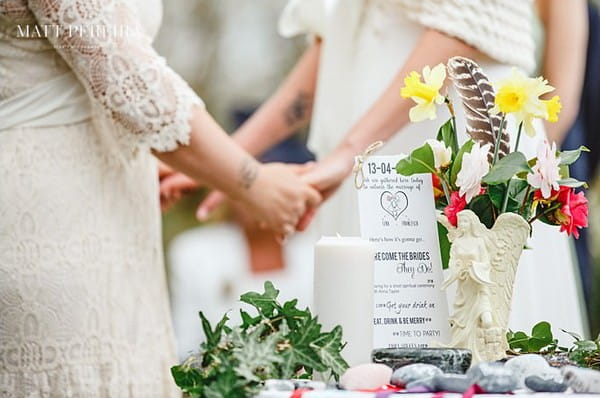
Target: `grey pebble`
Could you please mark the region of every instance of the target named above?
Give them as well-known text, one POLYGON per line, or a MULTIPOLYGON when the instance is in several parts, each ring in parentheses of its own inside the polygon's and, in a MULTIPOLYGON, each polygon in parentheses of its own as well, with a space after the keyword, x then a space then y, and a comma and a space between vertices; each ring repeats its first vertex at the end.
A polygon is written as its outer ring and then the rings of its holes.
POLYGON ((481 362, 470 369, 467 374, 473 384, 478 384, 486 393, 504 393, 514 391, 518 386, 518 379, 514 373, 510 368, 505 367, 503 363, 495 362, 481 362))
POLYGON ((410 365, 404 366, 395 370, 391 378, 391 384, 396 386, 403 387, 413 382, 444 374, 437 366, 426 364, 412 364, 410 365))
POLYGON ((292 379, 291 381, 296 389, 303 389, 320 390, 324 390, 326 389, 326 385, 324 382, 320 381, 311 380, 305 379, 292 379))
POLYGON ((436 384, 435 377, 437 376, 430 376, 425 378, 412 381, 412 382, 406 384, 405 388, 408 390, 413 390, 419 388, 417 387, 422 387, 429 391, 429 392, 436 391, 436 384))
POLYGON ((456 393, 464 393, 472 384, 470 378, 464 375, 450 374, 439 375, 434 377, 436 391, 444 391, 456 393))
POLYGON ((561 370, 565 383, 572 388, 574 392, 581 393, 600 393, 600 371, 589 369, 579 368, 572 366, 565 366, 561 370))
POLYGON ((563 383, 559 383, 553 380, 549 379, 545 379, 539 376, 534 375, 526 378, 525 380, 525 384, 530 390, 537 392, 564 392, 569 387, 563 383))

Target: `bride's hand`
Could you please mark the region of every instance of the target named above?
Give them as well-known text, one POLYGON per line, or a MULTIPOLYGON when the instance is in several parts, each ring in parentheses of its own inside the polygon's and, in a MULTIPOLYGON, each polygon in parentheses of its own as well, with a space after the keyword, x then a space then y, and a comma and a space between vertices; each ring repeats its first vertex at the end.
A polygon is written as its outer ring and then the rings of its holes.
POLYGON ((248 205, 251 213, 262 226, 270 229, 284 236, 288 236, 294 232, 300 219, 306 211, 319 205, 322 199, 318 191, 302 180, 294 166, 277 163, 271 163, 257 166, 255 179, 247 190, 245 195, 240 199, 248 205))
MULTIPOLYGON (((319 190, 324 201, 334 194, 344 181, 347 176, 351 174, 354 162, 354 152, 348 148, 339 148, 323 160, 319 162, 302 176, 304 181, 319 190)), ((302 231, 306 229, 314 217, 316 212, 316 208, 309 209, 302 217, 297 225, 297 230, 302 231)))

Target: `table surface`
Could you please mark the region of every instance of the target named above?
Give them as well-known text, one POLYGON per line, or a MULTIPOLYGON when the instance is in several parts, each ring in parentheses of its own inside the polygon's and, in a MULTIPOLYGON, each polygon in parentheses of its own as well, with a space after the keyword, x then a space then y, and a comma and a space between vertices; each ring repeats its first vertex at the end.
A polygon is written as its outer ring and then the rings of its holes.
MULTIPOLYGON (((356 392, 336 390, 324 390, 320 391, 312 391, 301 394, 301 398, 377 398, 387 396, 386 393, 374 393, 356 392)), ((535 396, 535 398, 557 398, 563 396, 569 396, 575 398, 599 398, 600 394, 585 394, 563 393, 541 393, 517 392, 513 395, 520 395, 535 396)), ((293 392, 263 391, 257 398, 291 398, 293 392)), ((397 393, 392 395, 402 398, 430 398, 435 395, 439 397, 439 394, 429 393, 397 393)), ((504 394, 477 394, 482 398, 506 398, 510 395, 504 394)), ((462 398, 462 394, 450 393, 444 393, 443 398, 462 398)))

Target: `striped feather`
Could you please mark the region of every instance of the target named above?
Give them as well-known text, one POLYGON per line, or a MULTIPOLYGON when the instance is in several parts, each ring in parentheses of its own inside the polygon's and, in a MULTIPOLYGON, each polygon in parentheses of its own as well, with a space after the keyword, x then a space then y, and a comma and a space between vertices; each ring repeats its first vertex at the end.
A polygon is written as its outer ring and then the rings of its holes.
MULTIPOLYGON (((492 158, 503 114, 491 114, 490 111, 494 105, 495 95, 493 88, 488 78, 474 61, 461 57, 454 57, 449 60, 447 65, 450 78, 462 101, 465 111, 467 132, 471 138, 482 146, 488 143, 492 144, 490 152, 490 161, 492 158)), ((509 135, 505 127, 503 130, 498 155, 499 159, 508 154, 510 150, 509 135)))

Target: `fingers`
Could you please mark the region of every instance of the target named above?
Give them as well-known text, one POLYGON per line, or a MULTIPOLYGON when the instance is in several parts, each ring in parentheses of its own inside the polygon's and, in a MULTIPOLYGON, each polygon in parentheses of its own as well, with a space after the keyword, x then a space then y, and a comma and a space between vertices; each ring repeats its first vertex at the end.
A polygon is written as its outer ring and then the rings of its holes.
POLYGON ((211 213, 215 210, 226 200, 226 196, 222 192, 218 191, 213 191, 201 202, 197 209, 196 216, 199 221, 205 221, 211 213))
POLYGON ((161 193, 167 196, 171 196, 175 192, 180 192, 191 191, 197 189, 199 185, 196 181, 189 177, 181 173, 176 173, 163 179, 160 183, 160 189, 161 193))
POLYGON ((305 231, 308 227, 314 218, 316 214, 317 208, 313 207, 314 208, 309 208, 302 216, 296 226, 296 230, 299 231, 305 231))
POLYGON ((164 163, 159 161, 158 163, 159 179, 160 180, 174 173, 174 170, 170 167, 164 163))
POLYGON ((306 198, 306 203, 309 208, 312 208, 317 206, 321 203, 323 199, 320 193, 315 189, 309 186, 308 186, 305 192, 306 198))
POLYGON ((315 167, 316 163, 312 161, 311 161, 301 164, 288 164, 287 167, 297 175, 301 175, 305 174, 309 172, 315 167))

